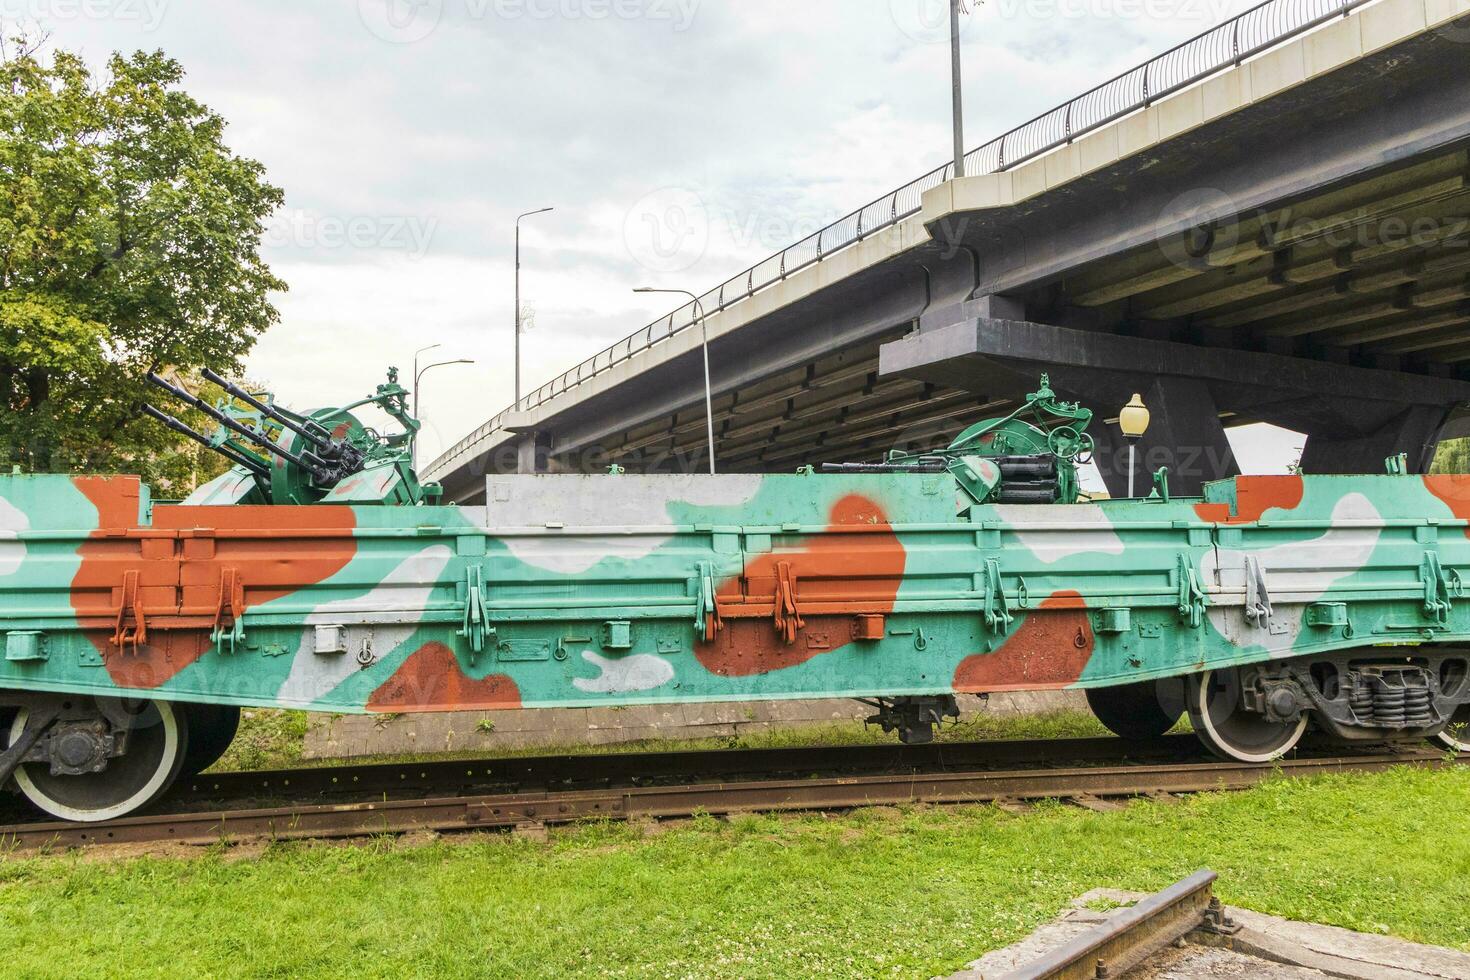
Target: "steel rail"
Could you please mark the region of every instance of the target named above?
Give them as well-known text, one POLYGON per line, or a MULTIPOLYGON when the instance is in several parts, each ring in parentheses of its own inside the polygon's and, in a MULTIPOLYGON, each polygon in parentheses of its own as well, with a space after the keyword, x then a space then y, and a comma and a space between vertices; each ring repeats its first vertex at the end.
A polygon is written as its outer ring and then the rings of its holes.
POLYGON ((1206 924, 1212 908, 1220 909, 1212 894, 1212 886, 1217 877, 1214 871, 1202 869, 1192 875, 1114 915, 1105 922, 1020 968, 1004 974, 1001 980, 1094 980, 1101 977, 1120 977, 1178 939, 1206 924))
MULTIPOLYGON (((1334 20, 1377 0, 1267 0, 987 142, 964 156, 966 175, 1000 173, 1071 143, 1078 138, 1334 20)), ((920 211, 923 192, 946 181, 954 165, 951 160, 728 279, 698 298, 704 309, 716 314, 747 300, 756 293, 920 211)), ((508 414, 534 408, 696 324, 695 303, 688 303, 602 350, 507 407, 435 459, 424 472, 431 477, 473 451, 484 438, 501 428, 508 414)))
POLYGON ((455 796, 140 816, 93 824, 50 822, 0 827, 0 847, 23 851, 97 844, 173 841, 200 844, 249 839, 335 838, 426 831, 450 831, 556 825, 591 819, 670 818, 702 813, 719 814, 843 809, 877 805, 1119 797, 1246 788, 1279 774, 1292 777, 1342 772, 1376 772, 1407 764, 1437 767, 1459 763, 1435 752, 1393 752, 1381 754, 1283 761, 1268 767, 1225 762, 891 774, 767 780, 721 781, 665 786, 639 786, 455 796))

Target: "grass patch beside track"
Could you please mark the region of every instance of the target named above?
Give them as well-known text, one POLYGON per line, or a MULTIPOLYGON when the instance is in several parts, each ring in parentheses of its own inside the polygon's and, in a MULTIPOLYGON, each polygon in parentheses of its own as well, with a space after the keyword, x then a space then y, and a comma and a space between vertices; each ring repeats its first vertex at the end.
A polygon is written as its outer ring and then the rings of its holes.
POLYGON ((1197 795, 1171 803, 1137 802, 1122 812, 1097 813, 1055 804, 1018 817, 988 806, 866 810, 838 816, 699 818, 646 832, 635 825, 591 824, 554 832, 546 844, 500 835, 465 835, 416 845, 387 839, 355 845, 281 844, 244 859, 221 847, 187 859, 141 858, 107 861, 85 856, 0 860, 0 933, 5 936, 6 972, 26 976, 129 975, 652 977, 934 976, 953 971, 980 953, 1016 940, 1082 892, 1100 885, 1155 891, 1205 864, 1221 873, 1216 890, 1226 901, 1258 910, 1470 949, 1470 770, 1272 780, 1248 792, 1197 795))

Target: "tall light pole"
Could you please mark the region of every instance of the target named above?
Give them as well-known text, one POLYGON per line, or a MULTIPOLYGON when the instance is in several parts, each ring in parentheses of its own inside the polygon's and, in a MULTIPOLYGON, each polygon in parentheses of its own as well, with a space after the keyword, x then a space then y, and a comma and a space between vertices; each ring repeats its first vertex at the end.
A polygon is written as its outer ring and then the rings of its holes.
POLYGON ((954 178, 964 177, 964 149, 959 18, 964 0, 950 0, 950 20, 952 77, 954 178))
POLYGON ((415 351, 413 357, 413 364, 414 392, 412 396, 411 414, 417 415, 417 378, 419 374, 419 359, 422 354, 441 347, 442 343, 436 343, 421 348, 415 351))
POLYGON ((514 295, 515 309, 514 320, 515 324, 514 343, 514 402, 518 405, 521 398, 521 360, 520 347, 522 318, 520 296, 520 223, 523 218, 555 210, 551 207, 545 207, 519 214, 515 222, 515 278, 514 295))
MULTIPOLYGON (((464 358, 437 362, 418 368, 417 353, 414 362, 415 366, 411 396, 411 414, 418 420, 420 378, 434 368, 455 364, 471 364, 476 362, 472 359, 464 358)), ((411 448, 411 464, 416 470, 417 464, 417 433, 416 431, 411 448)), ((442 345, 435 344, 418 352, 435 348, 442 345)))
POLYGON ((679 289, 663 289, 647 287, 634 288, 634 293, 668 293, 688 296, 692 300, 695 313, 701 329, 701 343, 703 358, 704 386, 707 428, 707 449, 709 456, 709 475, 716 475, 715 447, 712 406, 712 397, 707 330, 704 313, 699 297, 690 291, 679 289))

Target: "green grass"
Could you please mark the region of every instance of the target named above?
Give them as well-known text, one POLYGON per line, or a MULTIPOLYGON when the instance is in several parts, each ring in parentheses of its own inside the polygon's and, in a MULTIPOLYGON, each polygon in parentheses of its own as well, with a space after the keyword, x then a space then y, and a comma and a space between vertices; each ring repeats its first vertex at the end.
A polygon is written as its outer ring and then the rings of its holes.
POLYGON ((1099 813, 1052 804, 1020 817, 988 807, 869 810, 838 816, 698 818, 646 836, 637 826, 598 823, 557 832, 544 844, 496 834, 448 838, 417 846, 387 839, 358 845, 282 844, 243 859, 220 847, 191 858, 107 860, 77 855, 0 862, 0 924, 8 974, 42 977, 81 975, 631 977, 933 976, 947 974, 985 951, 1017 940, 1081 893, 1098 885, 1154 891, 1207 864, 1221 874, 1216 890, 1228 902, 1272 913, 1467 949, 1470 939, 1470 770, 1273 780, 1250 792, 1199 795, 1174 803, 1137 802, 1124 811, 1099 813))
POLYGON ((239 731, 224 756, 212 767, 212 771, 230 771, 293 768, 303 764, 304 743, 310 717, 307 713, 272 709, 245 709, 242 713, 239 731))
MULTIPOLYGON (((309 715, 301 712, 267 709, 247 709, 242 715, 240 731, 228 752, 211 771, 234 771, 465 758, 538 756, 564 753, 589 755, 654 751, 688 751, 727 748, 783 748, 834 745, 895 743, 897 737, 856 721, 826 723, 753 732, 728 737, 650 740, 592 746, 586 745, 545 746, 345 758, 303 759, 303 750, 309 715)), ((941 741, 1041 738, 1094 737, 1109 734, 1089 712, 1069 710, 1022 716, 990 715, 982 710, 957 724, 943 726, 938 736, 941 741)))

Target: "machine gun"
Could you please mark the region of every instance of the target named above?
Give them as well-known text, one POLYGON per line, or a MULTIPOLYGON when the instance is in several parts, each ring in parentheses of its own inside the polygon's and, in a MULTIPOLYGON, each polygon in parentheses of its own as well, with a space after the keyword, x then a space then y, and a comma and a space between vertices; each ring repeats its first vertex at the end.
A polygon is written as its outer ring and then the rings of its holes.
POLYGON ((422 424, 407 412, 407 391, 398 384, 396 368, 389 368, 387 383, 379 385, 372 395, 342 407, 318 409, 304 414, 280 408, 269 394, 249 392, 206 368, 203 377, 223 390, 227 396, 212 404, 151 371, 146 377, 150 383, 213 420, 219 427, 208 436, 150 404, 143 405, 142 412, 177 432, 217 452, 233 465, 229 472, 197 489, 184 503, 194 505, 241 504, 373 504, 410 505, 436 501, 443 491, 436 485, 421 484, 412 466, 412 446, 422 424), (384 435, 367 426, 353 413, 364 406, 377 407, 397 422, 403 431, 384 435))
POLYGON ((950 472, 972 503, 1075 503, 1079 495, 1077 464, 1089 461, 1094 448, 1093 438, 1086 432, 1094 413, 1076 403, 1061 401, 1050 387, 1049 376, 1043 373, 1038 391, 1028 394, 1021 405, 1005 416, 985 420, 964 429, 946 449, 914 453, 891 451, 883 463, 839 463, 822 465, 823 472, 950 472))

